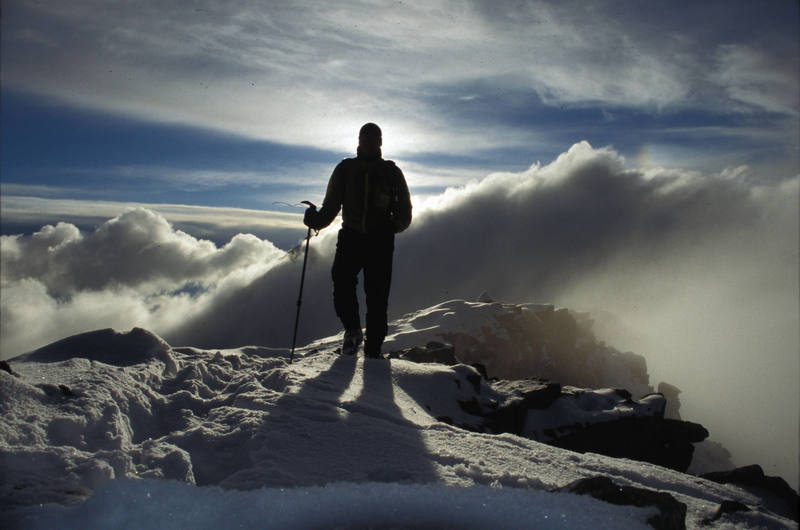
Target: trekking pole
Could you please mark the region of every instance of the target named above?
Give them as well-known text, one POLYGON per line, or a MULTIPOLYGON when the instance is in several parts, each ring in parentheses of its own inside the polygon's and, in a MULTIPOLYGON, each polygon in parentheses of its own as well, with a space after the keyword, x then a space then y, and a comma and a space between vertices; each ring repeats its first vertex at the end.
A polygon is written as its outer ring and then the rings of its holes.
MULTIPOLYGON (((299 320, 305 276, 307 260, 312 229, 309 226, 307 233, 303 264, 301 278, 299 293, 297 303, 296 317, 294 327, 293 338, 290 359, 290 364, 292 363, 296 344, 299 320)), ((302 201, 302 204, 306 204, 311 207, 316 207, 310 201, 302 201)))

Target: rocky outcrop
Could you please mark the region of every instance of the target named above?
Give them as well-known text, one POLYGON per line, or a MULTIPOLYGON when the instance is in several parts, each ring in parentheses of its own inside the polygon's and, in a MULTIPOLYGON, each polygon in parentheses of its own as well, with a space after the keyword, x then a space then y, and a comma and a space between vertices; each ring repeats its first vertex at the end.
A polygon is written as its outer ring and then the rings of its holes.
POLYGON ((647 521, 649 525, 658 530, 684 530, 687 507, 684 503, 679 502, 671 494, 645 489, 615 484, 608 476, 597 476, 578 480, 554 491, 590 496, 608 503, 618 505, 630 505, 638 507, 647 507, 652 506, 658 509, 659 513, 651 517, 647 521))
POLYGON ((414 347, 390 354, 390 358, 398 358, 420 363, 436 363, 450 366, 460 363, 455 355, 454 347, 451 345, 434 341, 430 341, 423 347, 414 347))
POLYGON ((649 395, 637 402, 631 399, 631 394, 622 389, 592 390, 564 387, 555 382, 536 380, 521 381, 496 381, 491 386, 502 398, 497 408, 486 415, 486 426, 493 432, 508 432, 560 447, 580 452, 591 452, 649 462, 684 472, 691 463, 693 444, 704 440, 709 432, 699 424, 664 418, 665 400, 660 394, 649 395))
POLYGON ((0 361, 0 370, 6 371, 8 373, 12 375, 16 375, 15 374, 13 370, 7 361, 0 361))
MULTIPOLYGON (((589 389, 562 385, 558 382, 541 379, 511 380, 488 378, 485 366, 478 364, 466 380, 474 393, 458 402, 460 409, 476 420, 468 422, 456 421, 451 415, 436 415, 437 420, 470 430, 497 434, 509 433, 578 452, 590 452, 648 462, 685 472, 691 463, 695 444, 707 438, 708 432, 702 425, 664 417, 668 402, 662 394, 651 393, 635 401, 626 389, 589 389)), ((430 341, 425 347, 416 347, 393 353, 391 357, 418 362, 454 365, 458 361, 454 346, 430 341)), ((679 392, 671 386, 668 391, 679 392)))
POLYGON ((454 347, 456 357, 463 363, 479 362, 484 364, 491 375, 503 379, 516 379, 534 377, 556 380, 580 387, 595 388, 610 386, 624 386, 636 396, 652 392, 645 359, 639 355, 614 349, 597 340, 591 330, 592 321, 587 315, 548 305, 523 304, 517 305, 487 303, 487 319, 479 334, 455 330, 443 331, 440 338, 454 347))
POLYGON ((653 417, 643 418, 623 418, 609 422, 591 424, 573 433, 558 438, 548 443, 552 445, 580 452, 593 452, 611 456, 648 462, 683 472, 689 467, 694 450, 693 443, 700 442, 708 436, 708 431, 700 424, 653 417))
POLYGON ((763 469, 758 465, 751 465, 727 471, 712 472, 701 475, 705 479, 724 484, 734 484, 747 490, 763 499, 766 507, 771 511, 798 521, 798 506, 800 506, 800 497, 783 478, 764 475, 763 469))

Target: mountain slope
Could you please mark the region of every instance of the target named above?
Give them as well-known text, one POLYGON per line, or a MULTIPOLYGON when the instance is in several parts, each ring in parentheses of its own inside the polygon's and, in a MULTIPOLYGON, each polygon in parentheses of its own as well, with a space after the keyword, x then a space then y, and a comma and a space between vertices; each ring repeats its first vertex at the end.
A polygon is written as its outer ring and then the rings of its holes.
MULTIPOLYGON (((6 478, 0 486, 1 517, 13 523, 46 526, 52 521, 98 522, 111 503, 124 521, 143 523, 144 512, 128 501, 160 491, 154 514, 179 513, 186 497, 224 510, 269 498, 259 513, 268 516, 280 506, 291 506, 297 521, 308 515, 309 496, 341 495, 344 505, 364 503, 389 509, 389 499, 374 499, 374 491, 383 491, 403 507, 395 521, 409 520, 450 508, 454 516, 465 513, 454 508, 483 494, 499 507, 510 498, 539 508, 519 515, 522 528, 554 506, 572 517, 563 527, 602 527, 600 521, 613 521, 612 527, 641 525, 653 516, 654 508, 609 510, 562 492, 549 501, 535 493, 563 488, 578 480, 602 475, 612 478, 615 485, 662 491, 686 506, 686 524, 693 528, 712 516, 725 501, 735 501, 752 511, 724 514, 714 525, 792 527, 789 520, 766 510, 763 498, 733 485, 723 485, 651 464, 587 453, 580 454, 511 434, 488 434, 455 426, 479 426, 482 420, 459 405, 480 394, 487 404, 499 397, 488 381, 478 378, 476 369, 466 365, 426 364, 403 359, 371 360, 337 355, 338 337, 325 338, 299 350, 294 364, 287 364, 287 351, 256 347, 216 351, 171 347, 154 334, 136 329, 124 335, 108 330, 73 337, 11 361, 9 371, 0 371, 0 469, 6 478), (171 479, 204 487, 225 489, 225 503, 214 503, 219 490, 186 489, 178 483, 159 481, 110 481, 123 478, 171 479), (96 491, 98 496, 70 511, 48 503, 66 505, 84 502, 96 491), (491 493, 459 488, 491 487, 491 493), (305 488, 287 495, 279 488, 305 488), (238 497, 232 490, 258 490, 238 497), (425 503, 439 498, 439 509, 425 503)), ((476 346, 493 340, 496 348, 515 343, 511 331, 521 317, 547 324, 551 309, 454 301, 394 321, 386 349, 396 351, 445 336, 476 346)), ((210 520, 193 514, 179 520, 208 526, 210 520)), ((607 349, 605 366, 614 366, 615 353, 607 349)), ((607 373, 619 375, 626 362, 607 373)), ((553 341, 564 335, 552 331, 553 341)), ((358 523, 344 518, 343 525, 358 523)))

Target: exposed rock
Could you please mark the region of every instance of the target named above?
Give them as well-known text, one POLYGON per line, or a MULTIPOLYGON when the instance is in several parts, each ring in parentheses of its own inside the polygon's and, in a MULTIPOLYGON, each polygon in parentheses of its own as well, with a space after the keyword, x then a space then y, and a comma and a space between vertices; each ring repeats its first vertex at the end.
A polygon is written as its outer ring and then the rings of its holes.
POLYGON ((420 363, 437 363, 451 366, 459 363, 456 358, 453 345, 432 341, 427 343, 425 347, 415 347, 390 354, 391 358, 399 358, 420 363))
POLYGON ((530 379, 528 380, 500 380, 493 383, 492 388, 505 396, 504 406, 508 407, 530 409, 543 409, 549 407, 562 393, 561 383, 538 379, 530 379))
POLYGON ((704 440, 709 432, 700 424, 664 418, 665 399, 659 393, 646 396, 637 402, 631 399, 630 393, 623 389, 588 390, 562 386, 557 382, 531 379, 511 381, 500 380, 491 383, 491 388, 497 395, 497 406, 491 409, 481 409, 477 399, 469 403, 460 403, 462 409, 473 415, 484 416, 484 430, 494 433, 510 433, 579 452, 590 452, 648 462, 685 472, 691 462, 694 449, 692 444, 704 440))
POLYGON ((613 421, 590 424, 576 431, 556 438, 548 443, 552 445, 580 452, 593 452, 611 456, 648 462, 684 472, 690 465, 694 449, 692 443, 699 442, 708 437, 708 432, 701 424, 653 417, 628 417, 613 421))
POLYGON ((492 382, 492 388, 503 397, 496 410, 490 412, 485 416, 487 429, 491 432, 498 433, 511 433, 523 436, 528 409, 544 409, 550 406, 561 394, 561 384, 554 382, 532 379, 528 380, 509 381, 503 380, 492 382))
POLYGON ((648 519, 648 524, 659 530, 684 530, 687 507, 684 503, 679 502, 671 494, 633 487, 617 485, 605 475, 578 480, 556 490, 580 495, 587 495, 605 502, 617 505, 630 505, 640 507, 654 506, 659 509, 659 514, 648 519))
MULTIPOLYGON (((592 390, 563 387, 550 403, 543 402, 527 408, 524 414, 524 424, 520 434, 538 441, 580 452, 591 452, 649 462, 685 472, 691 462, 693 451, 692 443, 700 442, 708 436, 707 430, 698 424, 676 420, 664 419, 665 400, 659 393, 646 396, 637 402, 631 399, 631 394, 623 389, 610 389, 592 390)), ((502 407, 492 415, 501 417, 504 413, 502 407)), ((504 385, 495 385, 495 389, 502 389, 504 385)), ((556 387, 551 384, 551 393, 556 387)))
POLYGON ((762 468, 758 465, 751 465, 727 471, 712 472, 701 475, 705 479, 724 484, 735 484, 764 499, 765 507, 774 512, 791 518, 796 521, 798 520, 798 507, 800 503, 800 497, 783 478, 765 475, 762 468))
POLYGON ((4 361, 0 361, 0 370, 6 371, 8 373, 12 375, 14 375, 14 373, 11 367, 8 362, 4 361))
MULTIPOLYGON (((559 309, 551 305, 489 303, 487 297, 485 304, 451 301, 415 314, 397 332, 398 342, 408 348, 392 356, 419 362, 440 362, 447 364, 481 365, 483 381, 475 380, 475 395, 458 398, 459 410, 484 421, 477 427, 491 433, 509 433, 583 452, 592 452, 647 461, 685 472, 694 454, 693 444, 707 438, 708 432, 700 425, 679 420, 679 389, 666 383, 661 384, 662 393, 653 393, 644 357, 630 352, 621 352, 596 339, 591 329, 593 322, 588 314, 559 309), (424 348, 410 348, 409 337, 425 330, 437 330, 430 335, 442 338, 448 344, 430 343, 424 348), (469 310, 469 326, 452 316, 469 310), (492 396, 479 396, 480 383, 489 386, 492 396)), ((457 414, 445 414, 454 419, 457 414)))
POLYGON ((704 525, 708 525, 718 520, 726 514, 731 513, 752 511, 749 507, 737 501, 727 500, 723 500, 715 513, 712 517, 704 519, 702 522, 704 525))
POLYGON ((485 365, 490 376, 505 379, 518 379, 532 377, 551 379, 577 386, 592 388, 624 385, 636 396, 652 393, 645 358, 629 352, 624 353, 607 346, 595 338, 591 330, 591 320, 585 315, 549 305, 511 305, 495 303, 496 309, 478 334, 459 331, 447 331, 439 334, 446 341, 454 346, 456 359, 464 363, 480 362, 485 365))

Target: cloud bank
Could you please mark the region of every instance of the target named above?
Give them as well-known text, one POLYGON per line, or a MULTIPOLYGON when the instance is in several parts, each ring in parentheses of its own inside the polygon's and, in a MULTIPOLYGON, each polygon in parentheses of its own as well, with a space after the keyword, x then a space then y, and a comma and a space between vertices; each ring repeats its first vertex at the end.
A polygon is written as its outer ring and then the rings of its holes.
MULTIPOLYGON (((713 174, 664 169, 631 169, 615 151, 579 142, 548 165, 535 164, 522 173, 499 173, 415 203, 415 219, 410 229, 397 237, 391 311, 395 316, 453 298, 475 299, 484 290, 498 300, 548 302, 591 311, 598 317, 598 332, 613 345, 646 355, 654 383, 664 379, 681 387, 684 416, 705 423, 714 434, 731 443, 741 462, 760 461, 773 473, 796 468, 798 372, 798 177, 782 181, 763 177, 742 166, 713 174), (756 402, 765 391, 783 405, 760 411, 756 402), (755 432, 775 432, 768 451, 755 432), (747 433, 733 431, 747 422, 747 433)), ((79 331, 111 326, 123 329, 141 325, 163 335, 172 345, 231 347, 249 344, 283 347, 290 345, 301 266, 300 253, 286 253, 253 236, 239 235, 220 248, 176 230, 159 215, 142 209, 127 212, 85 235, 66 223, 48 226, 32 236, 2 237, 2 348, 4 358, 79 331)), ((300 326, 300 343, 340 330, 332 308, 330 274, 336 232, 332 226, 312 240, 300 326)))
POLYGON ((271 243, 248 234, 238 234, 220 249, 210 241, 200 240, 172 227, 162 216, 146 209, 139 208, 130 210, 99 226, 94 232, 84 235, 72 224, 61 222, 55 225, 47 225, 31 236, 1 236, 0 241, 0 256, 2 271, 2 351, 5 358, 64 335, 99 327, 130 327, 137 322, 158 328, 187 318, 219 289, 247 283, 273 266, 285 254, 271 243))

